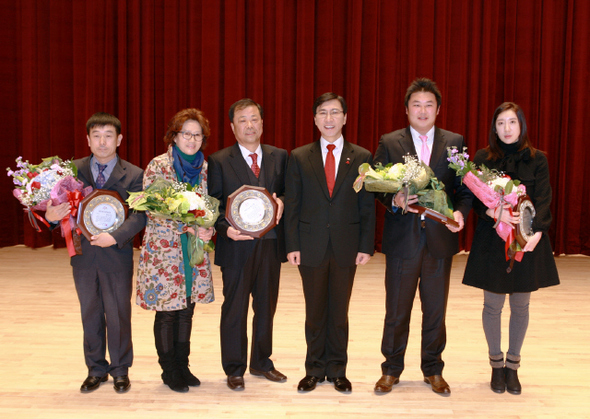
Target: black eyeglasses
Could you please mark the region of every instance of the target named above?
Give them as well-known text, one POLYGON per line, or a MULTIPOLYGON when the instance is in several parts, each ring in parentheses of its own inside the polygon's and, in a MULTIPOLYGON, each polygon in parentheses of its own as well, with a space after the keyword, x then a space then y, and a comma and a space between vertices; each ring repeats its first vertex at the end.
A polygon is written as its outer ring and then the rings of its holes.
POLYGON ((203 140, 203 138, 202 133, 198 133, 194 134, 190 132, 186 131, 181 131, 177 133, 182 135, 182 136, 185 140, 189 140, 194 137, 195 141, 200 142, 204 141, 203 140))

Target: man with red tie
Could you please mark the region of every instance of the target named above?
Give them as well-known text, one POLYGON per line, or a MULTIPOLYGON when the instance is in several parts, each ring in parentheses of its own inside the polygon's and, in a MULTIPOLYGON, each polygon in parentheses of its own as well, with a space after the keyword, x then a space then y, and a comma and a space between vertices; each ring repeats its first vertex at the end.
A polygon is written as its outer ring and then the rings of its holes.
POLYGON ((285 207, 285 221, 287 256, 290 263, 298 266, 302 278, 306 309, 305 335, 307 344, 306 375, 299 383, 298 390, 302 392, 311 391, 326 378, 341 392, 351 392, 352 386, 346 375, 348 334, 348 307, 357 265, 367 264, 374 250, 375 203, 373 194, 363 190, 357 194, 352 187, 361 163, 372 163, 371 152, 343 139, 342 132, 347 116, 347 107, 344 98, 333 93, 325 93, 316 99, 313 108, 315 123, 322 137, 317 141, 293 150, 289 159, 286 178, 285 207))
POLYGON ((263 127, 263 108, 251 99, 240 99, 229 108, 230 124, 237 143, 208 156, 208 180, 209 194, 220 200, 219 215, 216 225, 217 237, 215 264, 221 267, 224 299, 222 306, 220 330, 222 365, 227 377, 227 384, 230 389, 238 391, 245 387, 243 376, 246 370, 248 342, 247 333, 247 320, 249 303, 251 294, 254 314, 252 329, 252 339, 249 374, 262 377, 274 382, 285 382, 287 377, 275 369, 271 359, 273 323, 278 297, 281 262, 286 262, 282 216, 285 184, 284 180, 288 154, 286 150, 260 143, 263 127), (244 185, 264 187, 272 194, 278 206, 276 226, 261 238, 254 238, 232 227, 225 217, 228 196, 244 185))
POLYGON ((408 340, 410 316, 416 292, 419 287, 422 312, 422 332, 421 367, 425 382, 429 384, 434 392, 444 396, 450 395, 450 387, 441 375, 444 365, 442 355, 446 342, 445 318, 452 258, 458 250, 458 235, 471 208, 472 194, 453 170, 448 167, 447 147, 455 146, 461 151, 466 143, 461 135, 435 127, 435 121, 440 109, 441 95, 437 85, 432 81, 424 78, 415 80, 408 88, 405 97, 406 113, 410 122, 408 127, 383 135, 375 155, 375 162, 384 164, 404 162, 403 157, 408 154, 415 155, 432 169, 436 177, 444 183, 446 192, 454 208, 454 218, 460 227, 440 224, 430 219, 426 219, 411 208, 405 213, 401 208, 407 204, 417 204, 418 195, 411 195, 406 198, 403 193, 375 195, 386 208, 382 245, 382 250, 386 257, 386 313, 381 351, 385 357, 382 367, 382 377, 377 382, 374 389, 376 394, 389 393, 397 382, 404 368, 404 358, 408 340))

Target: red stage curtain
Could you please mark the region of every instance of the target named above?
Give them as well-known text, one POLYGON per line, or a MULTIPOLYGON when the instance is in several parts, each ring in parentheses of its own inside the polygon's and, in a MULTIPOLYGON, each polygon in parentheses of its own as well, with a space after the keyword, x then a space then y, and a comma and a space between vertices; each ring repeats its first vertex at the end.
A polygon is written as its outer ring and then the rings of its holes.
MULTIPOLYGON (((143 167, 165 148, 161 139, 170 116, 184 107, 200 107, 209 118, 213 129, 206 154, 234 143, 227 117, 228 106, 242 97, 251 97, 265 107, 263 141, 289 150, 319 138, 310 112, 314 98, 329 90, 345 96, 350 107, 344 137, 375 152, 380 135, 408 125, 402 100, 408 84, 417 76, 436 79, 444 96, 437 126, 464 134, 472 153, 485 145, 492 111, 504 100, 516 101, 524 108, 534 145, 547 152, 551 173, 554 223, 550 233, 556 253, 590 253, 589 180, 584 171, 590 159, 590 148, 584 145, 585 94, 590 91, 588 78, 590 2, 582 0, 425 0, 420 2, 384 0, 102 0, 22 0, 18 2, 2 2, 0 33, 5 42, 0 53, 4 147, 0 153, 2 167, 14 167, 14 158, 20 155, 33 162, 54 154, 67 158, 88 155, 84 121, 95 111, 109 111, 122 119, 124 140, 120 150, 121 157, 143 167)), ((0 192, 5 199, 0 215, 5 225, 0 247, 22 243, 36 248, 60 240, 48 233, 36 234, 23 216, 21 207, 10 195, 10 178, 2 177, 0 192)), ((469 249, 475 221, 472 215, 462 236, 462 248, 469 249)))

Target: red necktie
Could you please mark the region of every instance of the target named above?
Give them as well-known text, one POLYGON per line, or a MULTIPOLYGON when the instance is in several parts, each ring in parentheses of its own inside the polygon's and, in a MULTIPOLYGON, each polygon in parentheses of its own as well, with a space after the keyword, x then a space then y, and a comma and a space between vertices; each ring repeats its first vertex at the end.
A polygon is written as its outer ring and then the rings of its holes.
POLYGON ((260 168, 257 163, 257 157, 258 157, 256 153, 253 153, 249 155, 252 159, 252 163, 251 168, 253 172, 257 178, 259 177, 260 169, 260 168))
POLYGON ((332 194, 335 182, 335 160, 333 152, 335 148, 334 144, 327 145, 328 152, 326 156, 325 167, 325 171, 327 184, 330 196, 332 196, 332 194))

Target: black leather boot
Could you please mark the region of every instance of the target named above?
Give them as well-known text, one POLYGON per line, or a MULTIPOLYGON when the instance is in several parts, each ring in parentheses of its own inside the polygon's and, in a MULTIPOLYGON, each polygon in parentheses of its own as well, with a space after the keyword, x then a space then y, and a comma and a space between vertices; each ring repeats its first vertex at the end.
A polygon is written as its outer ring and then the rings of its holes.
POLYGON ((506 383, 507 391, 511 394, 517 395, 521 394, 522 389, 518 377, 517 370, 520 366, 520 356, 517 357, 509 354, 507 354, 506 359, 506 383))
POLYGON ((490 385, 492 390, 497 393, 504 393, 506 389, 505 373, 504 368, 504 357, 503 352, 499 354, 494 356, 495 357, 490 356, 489 360, 492 368, 492 372, 490 385))
POLYGON ((197 377, 193 375, 189 369, 190 342, 175 342, 175 353, 176 361, 180 369, 182 377, 188 386, 200 386, 200 381, 197 377))
POLYGON ((492 390, 496 393, 504 393, 506 389, 506 385, 505 368, 504 367, 500 368, 492 368, 491 382, 490 385, 492 390))
POLYGON ((506 387, 507 391, 511 394, 517 395, 521 394, 522 389, 518 377, 517 370, 506 367, 505 370, 506 383, 506 387))
POLYGON ((159 362, 162 367, 163 371, 161 376, 164 383, 169 386, 171 390, 184 393, 189 391, 188 386, 183 377, 181 370, 176 361, 174 351, 163 354, 159 354, 159 362))

